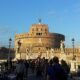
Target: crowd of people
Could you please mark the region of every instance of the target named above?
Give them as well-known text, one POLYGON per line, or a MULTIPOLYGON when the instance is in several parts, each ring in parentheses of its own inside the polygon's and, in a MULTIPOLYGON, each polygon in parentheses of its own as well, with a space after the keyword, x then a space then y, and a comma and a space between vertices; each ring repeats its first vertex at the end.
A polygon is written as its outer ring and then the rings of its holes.
MULTIPOLYGON (((8 66, 10 66, 9 71, 9 73, 14 73, 16 76, 16 80, 24 80, 25 77, 26 79, 27 80, 29 72, 30 71, 31 71, 33 75, 35 72, 36 75, 35 76, 37 80, 68 80, 68 79, 70 72, 70 66, 66 63, 67 62, 63 60, 59 61, 58 57, 54 56, 56 57, 52 57, 54 58, 49 60, 47 59, 38 57, 37 59, 31 60, 17 60, 17 62, 13 63, 14 62, 10 62, 11 65, 8 66)), ((78 74, 80 77, 80 68, 79 66, 78 74)))

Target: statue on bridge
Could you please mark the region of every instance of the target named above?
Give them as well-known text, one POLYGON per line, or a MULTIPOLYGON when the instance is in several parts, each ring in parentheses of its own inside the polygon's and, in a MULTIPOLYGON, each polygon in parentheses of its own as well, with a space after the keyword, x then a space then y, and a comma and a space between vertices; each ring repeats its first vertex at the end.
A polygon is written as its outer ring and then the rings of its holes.
POLYGON ((63 40, 62 39, 60 45, 61 53, 64 53, 65 51, 65 45, 63 40))

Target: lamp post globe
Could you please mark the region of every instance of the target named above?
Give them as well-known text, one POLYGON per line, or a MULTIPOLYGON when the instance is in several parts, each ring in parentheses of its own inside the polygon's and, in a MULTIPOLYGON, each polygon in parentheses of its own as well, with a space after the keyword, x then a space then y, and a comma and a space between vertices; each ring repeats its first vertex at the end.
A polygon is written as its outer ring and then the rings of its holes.
POLYGON ((10 43, 12 40, 10 37, 9 39, 10 43))
POLYGON ((72 39, 72 43, 74 43, 75 39, 73 37, 72 39))

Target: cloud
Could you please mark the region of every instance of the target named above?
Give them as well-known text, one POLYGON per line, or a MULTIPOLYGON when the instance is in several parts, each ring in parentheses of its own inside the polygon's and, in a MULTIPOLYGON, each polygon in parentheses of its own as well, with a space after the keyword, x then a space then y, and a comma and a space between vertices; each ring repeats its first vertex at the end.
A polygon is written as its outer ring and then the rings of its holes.
POLYGON ((57 12, 51 11, 47 13, 50 15, 53 15, 57 12))
POLYGON ((52 16, 56 14, 56 12, 54 11, 50 11, 49 10, 48 15, 52 16))
POLYGON ((73 12, 76 13, 80 13, 80 3, 76 3, 73 8, 73 12))
POLYGON ((0 35, 7 35, 15 33, 17 31, 13 28, 8 26, 0 26, 0 35))
POLYGON ((16 32, 15 28, 14 28, 10 26, 0 26, 0 47, 3 46, 9 47, 8 46, 8 42, 9 38, 12 38, 12 47, 14 44, 13 45, 14 41, 14 37, 16 32))

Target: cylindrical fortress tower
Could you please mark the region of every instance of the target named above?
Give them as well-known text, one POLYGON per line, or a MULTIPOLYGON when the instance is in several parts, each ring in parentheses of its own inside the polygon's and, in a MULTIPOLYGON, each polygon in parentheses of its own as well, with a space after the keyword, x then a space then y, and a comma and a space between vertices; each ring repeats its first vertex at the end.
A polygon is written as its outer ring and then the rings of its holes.
POLYGON ((29 52, 30 50, 34 53, 37 53, 41 51, 42 53, 46 52, 47 49, 50 48, 48 49, 53 48, 60 48, 60 43, 62 39, 64 41, 65 40, 65 36, 61 34, 55 33, 50 33, 48 27, 48 25, 39 23, 37 24, 32 24, 30 28, 30 31, 27 33, 19 34, 15 35, 15 48, 16 50, 19 46, 18 45, 18 41, 22 42, 21 43, 20 50, 21 53, 26 53, 28 49, 29 52))

